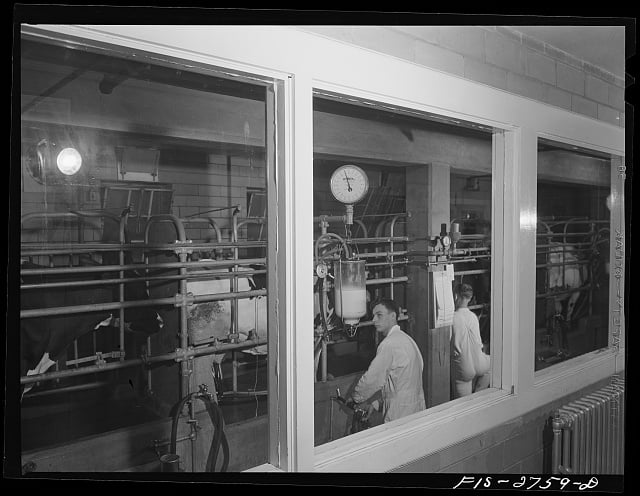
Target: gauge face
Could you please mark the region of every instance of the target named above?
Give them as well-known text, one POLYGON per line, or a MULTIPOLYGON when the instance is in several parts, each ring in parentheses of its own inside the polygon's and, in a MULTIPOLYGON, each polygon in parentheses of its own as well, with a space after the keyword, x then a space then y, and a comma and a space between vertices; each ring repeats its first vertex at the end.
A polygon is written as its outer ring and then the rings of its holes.
POLYGON ((346 204, 353 204, 363 199, 367 192, 369 187, 369 183, 367 175, 360 167, 353 165, 343 165, 334 171, 331 177, 330 184, 332 193, 337 200, 346 204))

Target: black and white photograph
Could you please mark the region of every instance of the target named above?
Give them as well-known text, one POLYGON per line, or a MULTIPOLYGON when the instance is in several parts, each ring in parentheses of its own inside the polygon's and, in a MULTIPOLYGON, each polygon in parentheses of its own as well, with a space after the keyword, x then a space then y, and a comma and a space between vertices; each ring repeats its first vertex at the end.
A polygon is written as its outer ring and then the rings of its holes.
POLYGON ((353 13, 95 6, 81 7, 14 5, 10 174, 5 204, 8 212, 4 478, 20 482, 39 479, 206 482, 281 481, 298 474, 290 483, 437 488, 623 492, 627 433, 625 384, 628 318, 634 77, 627 70, 636 50, 634 17, 579 17, 353 13))

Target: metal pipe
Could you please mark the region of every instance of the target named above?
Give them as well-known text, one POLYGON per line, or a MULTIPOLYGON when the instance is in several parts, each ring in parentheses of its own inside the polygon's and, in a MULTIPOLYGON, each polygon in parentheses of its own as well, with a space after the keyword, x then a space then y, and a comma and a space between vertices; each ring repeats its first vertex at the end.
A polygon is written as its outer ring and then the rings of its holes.
MULTIPOLYGON (((341 222, 346 225, 346 215, 339 216, 339 215, 330 216, 328 215, 320 215, 322 216, 317 216, 313 218, 313 222, 321 222, 319 223, 326 222, 327 224, 330 222, 341 222)), ((354 219, 353 222, 358 224, 362 228, 365 238, 368 234, 368 231, 364 222, 358 219, 354 219)), ((323 234, 327 232, 324 230, 323 234)), ((324 226, 325 230, 327 226, 324 226)))
POLYGON ((264 390, 258 391, 254 391, 248 390, 250 391, 237 391, 225 392, 225 398, 227 395, 236 396, 240 396, 238 397, 247 396, 251 397, 258 396, 266 396, 268 395, 268 391, 264 390))
MULTIPOLYGON (((21 256, 36 256, 63 255, 71 253, 116 252, 122 249, 126 251, 143 249, 147 251, 176 251, 179 247, 175 244, 143 244, 142 242, 124 243, 123 244, 111 243, 88 243, 78 244, 74 243, 66 244, 64 248, 48 248, 30 249, 24 247, 25 243, 21 249, 21 256)), ((245 241, 236 243, 230 242, 224 242, 212 245, 219 249, 236 248, 266 247, 266 241, 245 241)), ((204 249, 211 248, 212 244, 204 242, 202 243, 190 243, 187 249, 204 249)))
POLYGON ((238 363, 235 350, 233 351, 232 352, 232 389, 233 393, 237 393, 238 391, 238 375, 237 377, 238 369, 238 363))
MULTIPOLYGON (((391 264, 389 268, 390 270, 390 295, 391 299, 394 299, 394 275, 393 260, 393 256, 389 256, 389 260, 391 264)), ((392 218, 390 225, 390 235, 393 240, 394 234, 395 224, 400 217, 396 216, 392 218)), ((394 244, 392 240, 389 245, 390 251, 392 254, 394 250, 394 244)))
POLYGON ((203 295, 185 296, 178 300, 174 297, 170 297, 122 302, 100 303, 62 307, 54 307, 43 309, 20 310, 20 318, 24 318, 82 313, 112 310, 123 308, 145 307, 159 305, 168 305, 181 306, 193 303, 201 303, 235 298, 239 299, 250 298, 257 296, 262 296, 268 294, 266 289, 243 291, 235 293, 223 293, 203 295))
POLYGON ((398 282, 407 282, 409 278, 406 276, 402 276, 400 277, 390 278, 370 279, 366 281, 366 286, 372 285, 383 284, 398 282))
POLYGON ((111 382, 103 381, 97 381, 95 382, 87 383, 76 385, 70 386, 60 387, 53 389, 41 391, 29 392, 25 394, 25 398, 30 398, 44 396, 48 396, 61 393, 66 393, 85 390, 95 389, 108 386, 112 384, 111 382))
MULTIPOLYGON (((65 287, 66 288, 98 285, 102 286, 105 285, 135 282, 142 281, 159 281, 178 280, 184 278, 183 274, 176 275, 154 276, 142 276, 120 279, 96 279, 77 281, 67 281, 51 283, 27 284, 19 286, 21 290, 40 289, 65 287)), ((225 271, 227 272, 205 271, 189 272, 187 276, 189 280, 209 279, 213 277, 221 279, 243 277, 254 275, 267 273, 267 270, 248 270, 246 271, 233 272, 225 271)))
MULTIPOLYGON (((585 231, 587 232, 564 233, 557 233, 553 232, 543 233, 537 233, 535 237, 542 237, 549 238, 560 237, 565 238, 568 236, 582 236, 584 237, 593 235, 597 233, 594 231, 585 231)), ((566 243, 566 239, 564 242, 566 243)))
MULTIPOLYGON (((359 253, 357 257, 363 259, 370 258, 387 258, 390 256, 396 256, 405 255, 409 253, 408 251, 404 250, 405 251, 400 251, 388 252, 390 251, 381 252, 359 253)), ((322 258, 327 258, 326 253, 322 258)), ((336 260, 340 257, 336 257, 335 256, 336 260)))
POLYGON ((552 420, 553 439, 552 448, 553 446, 552 455, 552 473, 556 474, 560 472, 559 468, 562 463, 562 436, 563 420, 557 412, 552 420))
POLYGON ((165 222, 171 222, 174 226, 176 230, 176 236, 178 240, 182 242, 186 241, 186 236, 184 226, 180 218, 174 215, 170 214, 159 214, 153 216, 148 219, 145 229, 144 237, 145 239, 145 245, 148 240, 150 230, 152 225, 156 223, 165 222))
POLYGON ((397 236, 395 237, 381 237, 359 238, 353 238, 347 241, 348 244, 370 244, 378 242, 390 242, 394 241, 401 242, 405 242, 409 241, 409 237, 405 236, 397 236))
POLYGON ((251 348, 262 345, 267 344, 267 338, 243 341, 242 343, 219 343, 194 349, 181 350, 143 358, 129 359, 122 362, 109 362, 101 365, 97 365, 55 372, 49 372, 41 374, 20 377, 21 385, 64 378, 91 374, 132 367, 179 360, 184 361, 190 358, 215 354, 225 353, 231 350, 237 350, 251 348))
POLYGON ((366 262, 365 267, 375 267, 381 266, 402 265, 406 265, 410 262, 406 259, 403 259, 405 260, 390 262, 381 262, 367 263, 366 262))
POLYGON ((58 219, 78 219, 80 216, 85 217, 89 217, 108 218, 116 222, 120 222, 120 216, 109 212, 103 211, 91 212, 93 211, 77 211, 73 210, 68 212, 33 212, 25 214, 21 216, 21 227, 28 221, 42 217, 45 222, 49 222, 49 218, 58 219))
POLYGON ((211 227, 216 235, 216 241, 221 244, 222 240, 222 237, 220 229, 212 217, 198 217, 194 218, 179 218, 183 225, 191 223, 203 222, 207 222, 211 227))
POLYGON ((586 285, 579 288, 575 288, 568 290, 562 291, 550 292, 538 294, 537 293, 536 298, 543 298, 547 297, 549 298, 566 294, 569 294, 582 291, 585 291, 591 288, 591 285, 586 285))
MULTIPOLYGON (((589 241, 590 242, 584 242, 566 243, 565 246, 570 246, 574 248, 574 252, 586 251, 590 251, 592 246, 593 246, 593 242, 589 241), (578 248, 582 246, 587 248, 578 248)), ((539 244, 536 244, 536 252, 538 254, 544 254, 552 252, 551 248, 558 248, 564 244, 556 243, 554 244, 547 244, 543 245, 539 244), (542 248, 548 249, 550 250, 538 250, 542 248)))
POLYGON ((398 251, 388 251, 380 252, 366 253, 360 254, 360 258, 377 258, 386 257, 384 258, 404 255, 406 255, 409 253, 407 250, 400 250, 398 251))
POLYGON ((459 263, 472 263, 477 261, 475 256, 474 258, 464 259, 458 260, 454 259, 450 259, 446 261, 427 262, 427 264, 425 264, 429 266, 438 265, 445 265, 459 263))
POLYGON ((184 267, 228 267, 236 265, 262 265, 266 264, 266 258, 252 258, 254 259, 231 260, 209 260, 189 262, 174 262, 147 264, 127 264, 123 266, 117 265, 94 266, 78 267, 51 268, 35 269, 20 269, 20 275, 48 275, 71 274, 93 273, 118 272, 122 270, 151 269, 174 269, 184 267))
POLYGON ((564 267, 576 265, 584 265, 592 263, 588 260, 568 260, 570 261, 560 262, 548 263, 542 264, 538 264, 537 263, 536 268, 544 268, 558 266, 564 267))
MULTIPOLYGON (((124 308, 120 307, 119 312, 119 336, 120 350, 124 352, 125 350, 124 342, 125 338, 125 312, 124 308)), ((119 288, 119 299, 122 304, 125 300, 125 285, 121 282, 119 288)), ((119 254, 119 260, 121 266, 125 265, 125 256, 124 251, 121 250, 119 254)), ((121 280, 124 279, 124 271, 120 270, 119 273, 119 277, 121 280)), ((120 361, 124 360, 124 357, 121 357, 120 361)), ((120 242, 125 242, 122 238, 120 242)), ((121 237, 123 234, 122 229, 121 231, 121 237)))
POLYGON ((476 275, 481 274, 490 273, 490 269, 478 269, 476 270, 458 271, 454 273, 455 276, 470 275, 476 275))

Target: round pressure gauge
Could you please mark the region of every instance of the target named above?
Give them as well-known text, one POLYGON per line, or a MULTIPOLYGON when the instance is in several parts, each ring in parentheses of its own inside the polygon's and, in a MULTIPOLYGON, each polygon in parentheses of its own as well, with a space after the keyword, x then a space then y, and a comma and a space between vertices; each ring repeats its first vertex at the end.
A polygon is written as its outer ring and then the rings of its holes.
POLYGON ((335 198, 339 201, 346 204, 353 204, 358 202, 363 199, 367 192, 369 187, 369 183, 367 175, 363 169, 355 165, 343 165, 334 171, 331 177, 330 183, 331 191, 335 198))
POLYGON ((447 235, 446 235, 441 238, 442 245, 443 245, 446 250, 447 247, 448 249, 451 244, 451 238, 447 235))

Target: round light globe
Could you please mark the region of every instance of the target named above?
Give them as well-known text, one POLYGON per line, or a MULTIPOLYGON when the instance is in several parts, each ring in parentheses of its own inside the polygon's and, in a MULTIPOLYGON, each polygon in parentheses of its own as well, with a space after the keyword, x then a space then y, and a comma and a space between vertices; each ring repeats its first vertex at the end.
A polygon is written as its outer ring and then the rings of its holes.
POLYGON ((58 154, 57 159, 57 166, 60 171, 61 172, 66 175, 72 175, 78 172, 81 167, 82 163, 82 158, 80 154, 76 149, 72 148, 65 148, 58 154))

